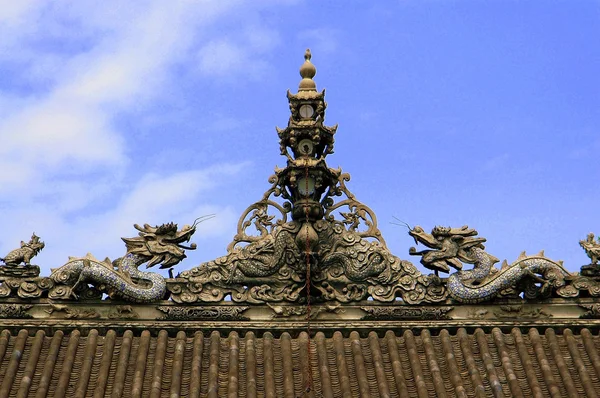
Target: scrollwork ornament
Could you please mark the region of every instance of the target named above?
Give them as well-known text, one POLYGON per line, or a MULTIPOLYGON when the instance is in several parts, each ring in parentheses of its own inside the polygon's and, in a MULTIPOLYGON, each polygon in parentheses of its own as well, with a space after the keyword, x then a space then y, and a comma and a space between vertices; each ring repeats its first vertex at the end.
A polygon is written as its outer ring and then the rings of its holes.
POLYGON ((560 297, 569 298, 571 298, 579 296, 580 290, 571 284, 569 284, 559 288, 556 290, 556 294, 560 297))
POLYGON ((40 297, 43 291, 35 282, 22 282, 20 285, 17 293, 19 297, 24 298, 36 298, 40 297))

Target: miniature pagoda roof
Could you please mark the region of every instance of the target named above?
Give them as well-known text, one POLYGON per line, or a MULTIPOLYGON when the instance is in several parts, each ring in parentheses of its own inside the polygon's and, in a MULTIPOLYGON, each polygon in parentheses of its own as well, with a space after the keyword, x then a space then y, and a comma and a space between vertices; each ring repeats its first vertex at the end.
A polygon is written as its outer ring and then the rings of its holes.
POLYGON ((277 130, 281 154, 288 162, 271 176, 266 193, 243 212, 225 256, 205 262, 168 279, 153 270, 141 271, 139 266, 169 268, 181 262, 196 245, 190 241, 203 217, 183 227, 171 222, 156 226, 136 224, 137 236, 124 238, 125 254, 113 262, 92 256, 73 257, 47 275, 40 275, 40 267, 31 262, 46 245, 36 234, 0 259, 0 276, 0 397, 180 397, 400 397, 596 396, 600 394, 600 243, 592 233, 579 243, 592 261, 575 274, 541 252, 530 256, 524 252, 511 264, 495 265, 499 260, 485 249, 486 240, 474 228, 435 226, 428 233, 421 226, 409 227, 409 234, 424 250, 408 249, 433 274, 425 275, 410 262, 391 253, 379 229, 375 213, 349 190, 350 175, 327 165, 327 156, 333 153, 337 125, 325 126, 325 91, 317 92, 312 54, 307 50, 297 94, 287 93, 291 114, 286 127, 277 130))

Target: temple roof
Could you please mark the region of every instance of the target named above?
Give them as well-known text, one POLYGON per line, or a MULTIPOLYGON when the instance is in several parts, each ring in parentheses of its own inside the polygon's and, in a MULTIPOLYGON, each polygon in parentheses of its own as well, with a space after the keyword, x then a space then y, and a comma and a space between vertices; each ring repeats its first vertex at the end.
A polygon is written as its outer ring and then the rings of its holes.
POLYGON ((196 250, 196 243, 188 244, 204 216, 180 228, 173 221, 157 226, 134 224, 138 236, 123 238, 126 254, 113 261, 92 256, 73 257, 45 277, 31 261, 46 245, 36 234, 0 259, 0 374, 0 397, 110 397, 254 397, 397 397, 597 396, 600 392, 600 241, 591 233, 580 244, 592 261, 575 274, 541 252, 533 255, 522 252, 513 263, 496 266, 498 258, 486 251, 484 239, 471 227, 434 226, 430 233, 420 226, 408 227, 408 234, 425 250, 407 249, 432 274, 424 274, 410 262, 391 253, 379 229, 375 213, 348 189, 349 174, 327 167, 326 157, 332 153, 337 126, 325 126, 325 91, 317 92, 311 52, 306 51, 297 94, 287 93, 291 115, 285 128, 277 129, 280 151, 288 163, 269 178, 267 192, 243 212, 226 255, 165 278, 159 273, 137 269, 144 264, 169 269, 186 258, 185 250, 196 250))

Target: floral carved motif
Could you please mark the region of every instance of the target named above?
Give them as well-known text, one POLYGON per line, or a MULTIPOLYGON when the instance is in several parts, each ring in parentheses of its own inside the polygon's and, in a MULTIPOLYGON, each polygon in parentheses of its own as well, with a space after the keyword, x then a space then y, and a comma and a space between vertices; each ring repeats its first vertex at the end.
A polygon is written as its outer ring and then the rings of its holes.
POLYGON ((157 309, 166 314, 156 319, 159 320, 234 320, 238 321, 243 320, 248 320, 248 318, 240 315, 250 307, 196 307, 174 306, 158 306, 157 309))
POLYGON ((363 317, 362 320, 415 320, 442 320, 451 319, 447 314, 455 308, 450 306, 434 307, 419 307, 397 306, 395 307, 361 307, 362 310, 369 313, 363 317))
POLYGON ((0 304, 0 318, 4 319, 13 318, 28 319, 33 317, 29 314, 26 312, 33 307, 32 305, 10 304, 0 304))

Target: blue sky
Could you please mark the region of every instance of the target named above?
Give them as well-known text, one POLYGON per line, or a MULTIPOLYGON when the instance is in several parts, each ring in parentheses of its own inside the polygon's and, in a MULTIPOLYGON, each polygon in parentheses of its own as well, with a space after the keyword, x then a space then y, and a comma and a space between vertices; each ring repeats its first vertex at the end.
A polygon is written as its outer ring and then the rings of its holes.
POLYGON ((339 123, 335 152, 327 162, 353 175, 348 187, 376 212, 384 236, 395 255, 419 263, 407 253, 413 243, 403 228, 391 224, 395 217, 430 230, 435 225, 472 226, 488 239, 487 251, 512 263, 523 249, 533 253, 542 249, 574 271, 589 261, 577 243, 590 231, 600 235, 600 39, 600 1, 400 1, 396 2, 222 1, 53 2, 0 0, 0 251, 3 255, 36 232, 47 244, 35 261, 46 270, 62 265, 70 254, 116 258, 124 253, 120 236, 134 236, 133 223, 192 222, 196 217, 214 212, 218 217, 200 226, 195 239, 199 246, 175 271, 184 270, 224 254, 242 210, 262 196, 275 165, 285 166, 285 159, 280 156, 275 126, 285 127, 289 113, 285 89, 296 91, 305 48, 312 48, 318 89, 327 88, 327 125, 339 123))

